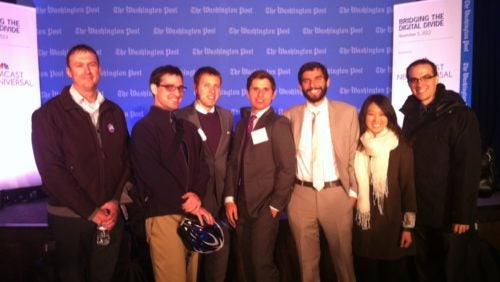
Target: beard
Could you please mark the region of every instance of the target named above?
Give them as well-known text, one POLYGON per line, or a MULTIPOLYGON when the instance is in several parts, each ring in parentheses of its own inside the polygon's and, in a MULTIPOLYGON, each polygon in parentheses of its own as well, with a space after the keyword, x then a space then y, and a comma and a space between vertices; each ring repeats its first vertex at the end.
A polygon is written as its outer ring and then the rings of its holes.
POLYGON ((323 87, 325 88, 321 88, 320 87, 321 91, 320 95, 316 97, 312 97, 308 95, 308 91, 312 90, 313 89, 319 89, 317 88, 310 88, 304 91, 303 90, 303 95, 309 102, 314 103, 321 101, 326 95, 327 91, 327 86, 323 87))

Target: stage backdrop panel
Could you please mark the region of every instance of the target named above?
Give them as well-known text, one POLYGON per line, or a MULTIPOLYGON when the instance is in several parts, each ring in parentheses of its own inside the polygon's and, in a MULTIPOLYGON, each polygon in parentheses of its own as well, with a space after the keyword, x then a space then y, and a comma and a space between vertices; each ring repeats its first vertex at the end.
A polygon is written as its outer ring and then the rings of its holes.
POLYGON ((329 97, 347 102, 359 107, 367 95, 375 93, 391 94, 392 29, 393 5, 407 1, 382 0, 374 1, 351 0, 347 1, 140 1, 133 0, 113 1, 81 1, 34 0, 37 11, 42 104, 59 93, 62 87, 70 82, 64 71, 66 51, 74 44, 87 43, 96 48, 101 57, 103 70, 100 86, 106 97, 120 104, 126 113, 129 129, 148 112, 152 101, 148 83, 150 73, 156 66, 173 63, 181 68, 185 76, 185 83, 188 87, 182 106, 188 105, 194 99, 192 76, 197 68, 204 65, 210 65, 219 69, 223 77, 221 104, 238 116, 240 107, 248 105, 245 88, 247 76, 255 69, 266 69, 274 75, 277 83, 277 96, 272 106, 279 112, 293 105, 305 102, 298 88, 297 71, 304 62, 314 60, 326 64, 331 78, 329 97))
MULTIPOLYGON (((396 109, 400 109, 408 95, 412 95, 406 80, 406 68, 411 62, 421 58, 428 58, 436 64, 440 81, 449 89, 454 90, 460 94, 469 106, 471 100, 472 58, 472 18, 473 2, 458 0, 442 0, 438 1, 424 1, 394 5, 393 62, 392 85, 392 103, 396 109)), ((398 121, 402 124, 403 116, 398 110, 398 121)))
POLYGON ((0 2, 0 130, 2 135, 0 146, 0 190, 13 188, 35 186, 40 184, 40 179, 35 164, 31 147, 31 113, 40 106, 40 91, 37 48, 36 14, 33 8, 0 2))

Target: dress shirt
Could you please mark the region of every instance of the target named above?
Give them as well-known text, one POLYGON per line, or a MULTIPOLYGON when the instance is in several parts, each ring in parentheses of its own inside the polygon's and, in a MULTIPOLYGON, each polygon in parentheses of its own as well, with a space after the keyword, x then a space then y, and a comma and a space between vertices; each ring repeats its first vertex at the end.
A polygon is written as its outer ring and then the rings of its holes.
POLYGON ((207 110, 204 106, 200 105, 197 101, 195 101, 194 106, 195 106, 195 110, 200 113, 204 114, 213 113, 215 112, 215 107, 210 108, 212 109, 207 110))
POLYGON ((318 131, 320 142, 320 151, 323 158, 324 178, 324 182, 334 181, 338 179, 338 174, 334 158, 334 149, 331 140, 331 135, 329 123, 328 103, 325 98, 320 105, 314 106, 308 102, 305 110, 298 150, 297 161, 297 178, 304 181, 312 182, 312 132, 312 121, 316 113, 317 115, 315 122, 320 129, 318 131))
POLYGON ((102 94, 98 89, 97 92, 97 96, 96 100, 92 103, 91 103, 84 98, 72 85, 69 91, 71 96, 76 103, 85 111, 89 114, 94 125, 95 126, 97 127, 97 125, 99 114, 99 108, 100 106, 104 101, 105 100, 102 94))
MULTIPOLYGON (((329 118, 328 104, 328 100, 325 98, 317 107, 308 102, 306 104, 298 149, 297 156, 297 178, 301 180, 311 182, 313 181, 311 172, 312 166, 312 120, 316 112, 317 116, 315 121, 322 130, 319 130, 321 143, 321 153, 323 157, 324 178, 325 182, 334 181, 339 179, 339 175, 334 156, 334 148, 331 139, 331 134, 329 118)), ((357 198, 357 193, 350 188, 348 193, 350 197, 357 198)))

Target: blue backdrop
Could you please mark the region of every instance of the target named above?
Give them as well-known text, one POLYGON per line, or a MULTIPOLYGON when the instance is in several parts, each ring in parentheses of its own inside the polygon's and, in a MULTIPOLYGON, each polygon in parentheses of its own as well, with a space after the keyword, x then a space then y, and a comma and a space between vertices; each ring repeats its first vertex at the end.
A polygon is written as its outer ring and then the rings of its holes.
POLYGON ((38 39, 42 104, 59 93, 62 87, 71 83, 65 73, 65 57, 68 49, 76 43, 87 43, 99 51, 103 70, 100 87, 105 96, 121 105, 127 116, 129 130, 138 119, 147 113, 152 102, 148 82, 151 71, 159 65, 172 64, 179 66, 184 72, 187 89, 182 105, 187 105, 194 100, 192 76, 198 67, 208 65, 218 68, 223 77, 222 94, 219 103, 237 115, 240 107, 248 105, 245 89, 246 78, 255 69, 266 69, 274 75, 277 83, 277 97, 273 103, 274 108, 279 112, 292 105, 305 102, 298 88, 297 71, 304 62, 312 60, 320 61, 327 66, 331 79, 328 97, 344 101, 359 107, 367 95, 375 93, 390 95, 392 55, 392 5, 409 1, 389 0, 365 1, 356 0, 332 1, 150 1, 124 0, 120 1, 46 0, 34 0, 37 11, 38 39))

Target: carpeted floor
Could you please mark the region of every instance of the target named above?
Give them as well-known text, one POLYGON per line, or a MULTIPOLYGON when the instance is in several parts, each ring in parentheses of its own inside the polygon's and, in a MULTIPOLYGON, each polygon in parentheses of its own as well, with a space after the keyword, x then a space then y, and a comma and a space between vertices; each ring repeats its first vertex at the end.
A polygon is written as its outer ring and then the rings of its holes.
POLYGON ((6 227, 11 226, 15 227, 18 226, 31 226, 35 227, 37 226, 41 227, 47 225, 47 216, 46 207, 47 203, 46 199, 40 199, 29 202, 10 204, 3 207, 0 211, 0 226, 6 227))

